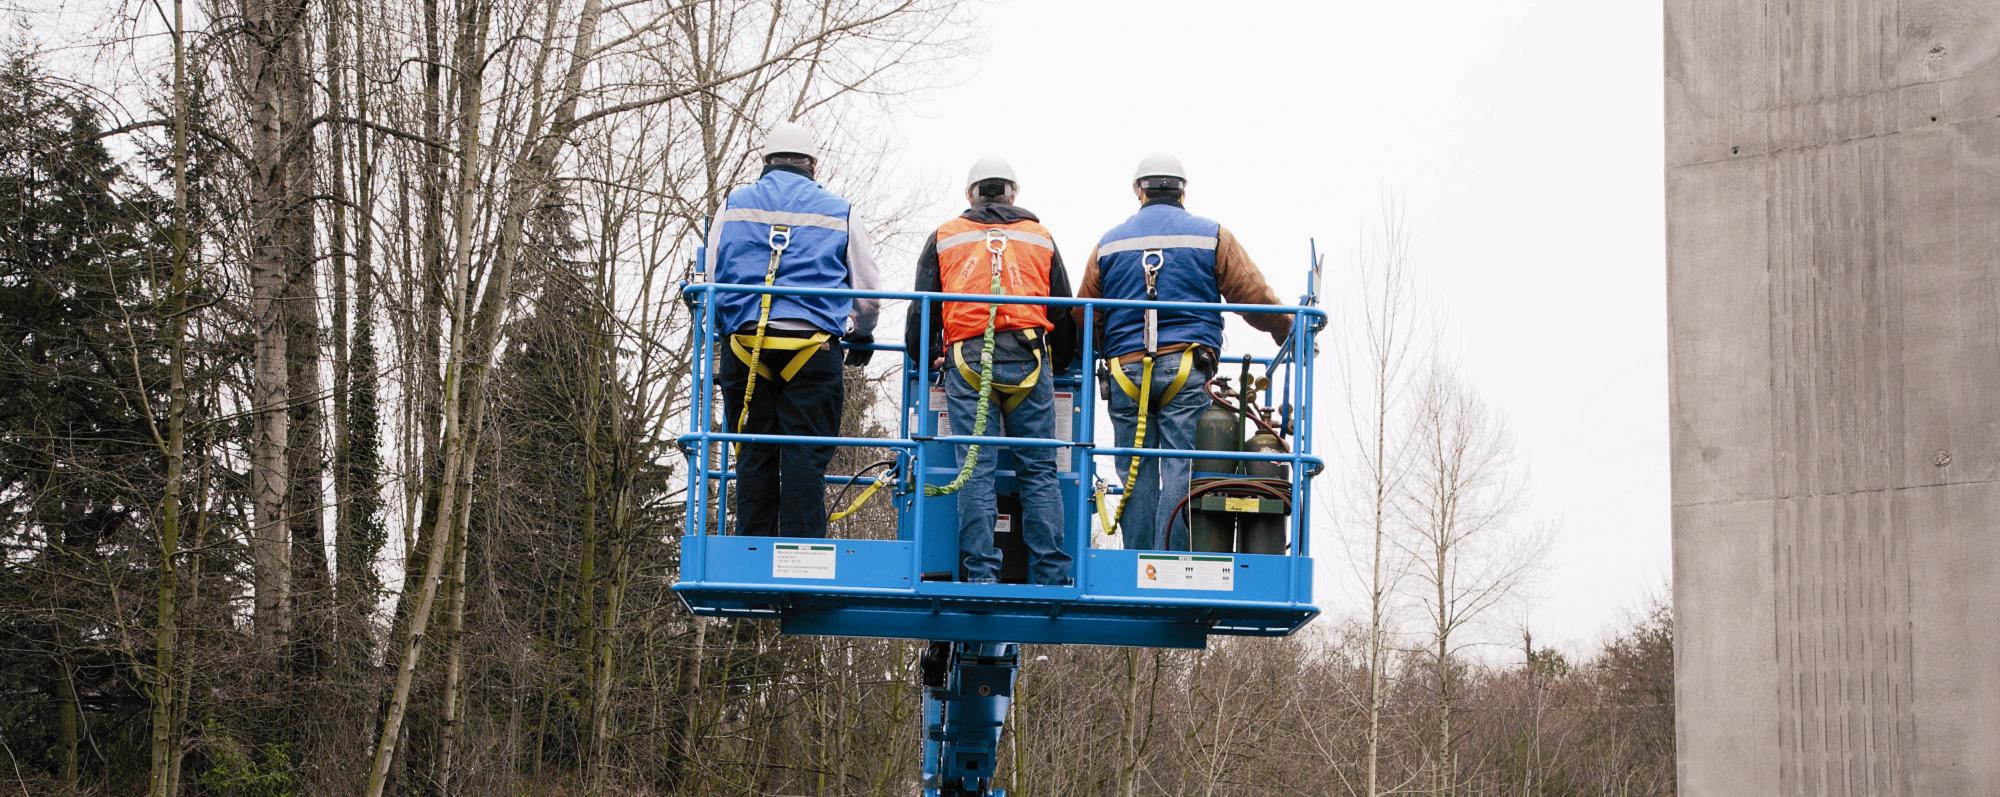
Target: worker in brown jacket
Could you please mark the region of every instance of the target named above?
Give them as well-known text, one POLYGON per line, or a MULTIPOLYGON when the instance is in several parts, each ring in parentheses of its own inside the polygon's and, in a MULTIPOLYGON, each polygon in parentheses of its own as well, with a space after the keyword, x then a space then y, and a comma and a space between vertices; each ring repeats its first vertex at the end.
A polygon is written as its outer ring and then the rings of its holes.
MULTIPOLYGON (((1215 222, 1189 213, 1183 206, 1186 175, 1177 157, 1156 153, 1143 158, 1134 176, 1134 193, 1143 204, 1137 213, 1105 235, 1087 260, 1077 297, 1210 303, 1281 304, 1234 236, 1215 222)), ((1098 352, 1106 358, 1117 387, 1105 389, 1117 447, 1193 449, 1196 422, 1210 402, 1204 386, 1214 374, 1224 326, 1220 311, 1113 309, 1097 313, 1098 352), (1143 439, 1139 438, 1141 395, 1147 403, 1143 439)), ((1189 550, 1187 527, 1180 517, 1191 482, 1191 461, 1179 458, 1135 457, 1126 472, 1125 494, 1117 513, 1127 550, 1189 550)), ((1291 314, 1244 314, 1244 319, 1282 344, 1292 331, 1291 314)))

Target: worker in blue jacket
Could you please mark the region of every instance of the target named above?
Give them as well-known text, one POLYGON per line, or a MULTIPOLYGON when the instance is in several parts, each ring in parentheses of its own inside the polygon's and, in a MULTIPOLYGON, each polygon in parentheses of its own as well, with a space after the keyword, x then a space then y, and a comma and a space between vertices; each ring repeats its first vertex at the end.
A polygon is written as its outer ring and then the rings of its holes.
MULTIPOLYGON (((844 403, 843 351, 846 366, 863 367, 870 359, 880 300, 822 296, 779 296, 744 293, 716 293, 717 342, 726 340, 718 374, 729 431, 754 434, 837 436, 844 403)), ((733 191, 710 224, 706 269, 716 283, 877 290, 879 281, 866 228, 853 220, 851 204, 813 179, 821 152, 810 129, 786 122, 771 130, 763 150, 764 169, 758 181, 733 191)), ((745 443, 737 449, 736 519, 741 534, 824 538, 828 526, 823 478, 836 447, 823 445, 745 443)))
MULTIPOLYGON (((1143 158, 1134 174, 1133 191, 1142 204, 1138 212, 1106 234, 1090 255, 1077 293, 1079 297, 1209 303, 1281 304, 1233 234, 1216 222, 1189 213, 1184 206, 1186 171, 1174 155, 1158 153, 1143 158)), ((1195 425, 1210 401, 1204 388, 1214 373, 1222 342, 1223 320, 1220 311, 1147 310, 1121 308, 1098 312, 1097 351, 1105 357, 1113 384, 1105 389, 1117 447, 1133 447, 1141 429, 1140 396, 1146 395, 1142 448, 1193 450, 1195 425)), ((1127 550, 1189 550, 1183 502, 1191 488, 1191 461, 1180 458, 1136 457, 1120 461, 1120 474, 1127 477, 1118 517, 1127 550)), ((1280 313, 1243 315, 1247 322, 1282 344, 1291 332, 1292 316, 1280 313)))

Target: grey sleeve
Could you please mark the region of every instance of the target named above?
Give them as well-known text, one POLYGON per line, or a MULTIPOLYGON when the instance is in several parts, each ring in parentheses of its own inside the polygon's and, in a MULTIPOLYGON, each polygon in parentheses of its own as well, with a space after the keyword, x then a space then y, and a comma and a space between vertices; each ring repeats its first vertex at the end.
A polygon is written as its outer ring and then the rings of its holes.
MULTIPOLYGON (((871 239, 864 225, 855 223, 850 214, 847 253, 850 285, 853 289, 870 291, 881 290, 871 239)), ((881 300, 873 298, 859 298, 854 301, 850 319, 853 333, 871 336, 877 326, 881 300)))

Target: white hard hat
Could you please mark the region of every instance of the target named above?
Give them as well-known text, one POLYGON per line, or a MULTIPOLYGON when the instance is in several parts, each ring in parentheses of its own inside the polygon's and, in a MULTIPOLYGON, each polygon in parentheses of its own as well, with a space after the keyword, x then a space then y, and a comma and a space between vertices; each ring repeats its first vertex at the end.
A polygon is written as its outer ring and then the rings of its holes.
POLYGON ((989 179, 1000 179, 1019 184, 1014 172, 1008 161, 996 156, 988 156, 980 159, 972 165, 968 173, 965 184, 969 188, 989 179))
POLYGON ((809 128, 794 122, 781 122, 771 129, 766 139, 762 155, 766 157, 779 154, 803 155, 818 161, 820 154, 813 132, 809 128))
POLYGON ((1133 179, 1135 183, 1147 177, 1169 177, 1186 180, 1186 173, 1179 159, 1171 153, 1156 152, 1147 155, 1141 159, 1135 171, 1133 179))

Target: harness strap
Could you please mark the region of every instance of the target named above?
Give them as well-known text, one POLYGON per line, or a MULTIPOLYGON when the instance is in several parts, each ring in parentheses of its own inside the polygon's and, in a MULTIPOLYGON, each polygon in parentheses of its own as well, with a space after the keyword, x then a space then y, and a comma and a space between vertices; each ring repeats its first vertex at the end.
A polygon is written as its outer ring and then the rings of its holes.
MULTIPOLYGON (((760 372, 765 370, 761 364, 761 356, 767 342, 766 336, 773 297, 768 291, 761 295, 759 316, 748 357, 744 361, 748 367, 743 401, 735 429, 740 431, 747 427, 757 378, 760 372)), ((769 288, 774 286, 782 254, 789 244, 790 236, 790 226, 773 224, 766 239, 771 252, 763 287, 769 288)), ((732 348, 736 344, 732 335, 732 348)), ((787 367, 794 375, 797 371, 787 367)), ((740 449, 740 444, 732 449, 740 449)))
POLYGON ((1107 499, 1109 495, 1107 485, 1098 479, 1094 497, 1097 510, 1096 514, 1100 530, 1107 537, 1116 536, 1118 532, 1118 520, 1107 499))
POLYGON ((831 338, 830 334, 821 332, 805 337, 765 337, 760 344, 755 335, 741 334, 731 335, 729 341, 731 350, 739 360, 750 366, 761 378, 778 381, 789 382, 831 338), (763 349, 794 353, 781 371, 774 372, 767 363, 761 362, 761 355, 752 348, 759 346, 763 349))
MULTIPOLYGON (((1036 365, 1034 370, 1018 384, 1012 384, 995 381, 991 383, 991 388, 1003 395, 1002 405, 1005 411, 1011 412, 1025 401, 1039 381, 1043 371, 1043 354, 1040 347, 1034 347, 1034 353, 1036 365)), ((963 356, 963 346, 966 341, 959 341, 952 346, 953 357, 960 374, 968 384, 979 384, 978 372, 969 365, 963 356)), ((1025 330, 1032 341, 1033 337, 1033 330, 1025 330)))
MULTIPOLYGON (((1160 400, 1161 405, 1167 403, 1182 390, 1191 372, 1194 359, 1194 353, 1198 346, 1191 346, 1181 351, 1183 355, 1174 376, 1165 388, 1160 400)), ((1143 405, 1145 401, 1140 396, 1141 387, 1131 381, 1120 365, 1114 365, 1109 370, 1119 386, 1127 396, 1143 405)), ((1147 356, 1143 360, 1149 369, 1153 357, 1147 356)))
MULTIPOLYGON (((1159 249, 1147 249, 1141 253, 1140 263, 1143 271, 1147 302, 1158 301, 1157 277, 1164 264, 1164 252, 1159 249)), ((1143 312, 1144 325, 1143 330, 1144 350, 1149 357, 1157 353, 1158 345, 1158 309, 1149 305, 1143 312)))
MULTIPOLYGON (((1149 352, 1143 357, 1141 381, 1136 398, 1138 403, 1133 448, 1144 448, 1148 422, 1150 390, 1154 364, 1153 355, 1149 352)), ((1143 459, 1140 455, 1135 454, 1131 458, 1125 478, 1125 492, 1120 501, 1118 509, 1112 520, 1114 528, 1122 522, 1122 517, 1129 504, 1143 459)), ((1122 385, 1130 386, 1130 381, 1123 378, 1122 367, 1112 369, 1119 377, 1122 385)))

